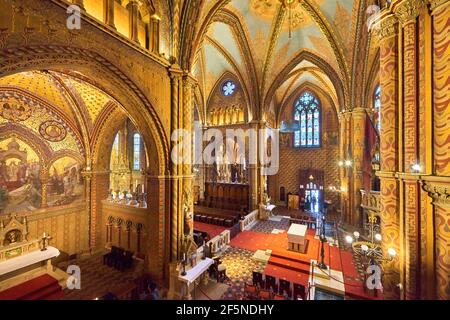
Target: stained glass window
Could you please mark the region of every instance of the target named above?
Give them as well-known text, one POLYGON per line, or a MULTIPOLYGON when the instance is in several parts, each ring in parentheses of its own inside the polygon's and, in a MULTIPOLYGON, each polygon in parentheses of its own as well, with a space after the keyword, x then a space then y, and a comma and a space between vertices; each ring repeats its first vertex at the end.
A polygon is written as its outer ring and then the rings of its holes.
POLYGON ((232 81, 227 81, 223 84, 222 88, 222 92, 224 96, 232 96, 234 93, 236 89, 236 84, 232 81))
POLYGON ((375 90, 374 95, 373 105, 374 111, 374 123, 379 133, 381 129, 381 103, 381 89, 380 85, 378 85, 375 90))
POLYGON ((134 140, 134 148, 133 152, 134 156, 133 159, 133 169, 136 171, 140 170, 140 159, 141 143, 141 139, 140 135, 136 133, 133 138, 134 140))
POLYGON ((300 130, 294 132, 294 147, 318 147, 321 143, 321 137, 320 130, 321 125, 320 104, 317 98, 311 92, 304 92, 296 102, 294 112, 294 121, 299 123, 300 130))

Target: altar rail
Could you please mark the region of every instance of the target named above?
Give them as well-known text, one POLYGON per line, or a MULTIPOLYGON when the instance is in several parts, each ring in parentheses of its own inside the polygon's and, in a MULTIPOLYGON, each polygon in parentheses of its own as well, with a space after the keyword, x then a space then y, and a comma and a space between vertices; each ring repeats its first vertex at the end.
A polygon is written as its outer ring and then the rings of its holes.
POLYGON ((240 221, 240 227, 241 231, 244 231, 249 230, 255 225, 258 220, 259 211, 258 210, 254 210, 254 211, 246 216, 245 217, 244 219, 240 221))
MULTIPOLYGON (((231 240, 230 234, 230 230, 225 230, 219 235, 210 240, 207 244, 209 246, 211 242, 213 252, 215 253, 219 252, 227 246, 228 246, 231 240)), ((200 258, 203 256, 203 248, 202 246, 198 248, 197 253, 197 257, 200 258)))

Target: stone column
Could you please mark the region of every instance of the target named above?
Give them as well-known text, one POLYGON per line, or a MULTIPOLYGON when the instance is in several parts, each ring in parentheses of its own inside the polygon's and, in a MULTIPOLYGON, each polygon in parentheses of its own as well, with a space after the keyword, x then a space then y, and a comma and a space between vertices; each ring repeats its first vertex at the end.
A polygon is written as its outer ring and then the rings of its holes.
POLYGON ((417 39, 418 29, 417 18, 424 5, 424 0, 407 0, 400 3, 395 9, 395 15, 400 21, 403 32, 402 39, 403 43, 402 62, 403 76, 401 80, 403 91, 402 96, 403 104, 402 108, 403 128, 400 129, 403 134, 403 162, 401 166, 400 171, 404 172, 402 179, 405 200, 404 203, 404 225, 405 249, 404 253, 405 261, 405 299, 418 299, 420 292, 420 282, 419 247, 421 236, 419 226, 420 228, 420 188, 417 177, 413 173, 412 165, 419 163, 419 141, 418 118, 418 63, 417 39))
POLYGON ((115 0, 104 0, 104 23, 111 27, 111 28, 116 29, 114 21, 114 4, 115 0))
POLYGON ((355 108, 352 112, 352 142, 353 160, 352 179, 353 187, 351 207, 350 209, 351 215, 351 224, 359 227, 363 227, 361 208, 361 190, 364 186, 363 175, 363 168, 365 144, 365 129, 366 113, 363 108, 355 108))
POLYGON ((160 18, 156 15, 152 15, 150 19, 149 30, 149 50, 154 53, 159 54, 160 50, 160 18))
MULTIPOLYGON (((382 17, 375 27, 376 33, 379 39, 380 53, 380 73, 381 97, 381 126, 382 130, 381 135, 380 151, 381 155, 381 172, 378 173, 381 183, 381 227, 383 239, 382 243, 383 251, 387 254, 388 248, 394 248, 399 253, 403 252, 401 250, 399 206, 399 185, 395 177, 398 167, 398 117, 399 112, 398 107, 399 100, 398 83, 399 72, 398 55, 398 48, 399 44, 398 35, 398 22, 396 17, 390 13, 382 17)), ((383 280, 384 292, 384 297, 388 299, 400 299, 399 291, 397 287, 400 282, 400 259, 396 257, 393 261, 385 263, 384 268, 385 272, 383 280)))
POLYGON ((130 39, 135 42, 139 44, 138 32, 139 12, 139 8, 140 4, 138 0, 131 0, 128 5, 129 7, 129 31, 130 39))
POLYGON ((450 139, 450 110, 449 106, 450 100, 450 93, 448 89, 450 57, 448 53, 450 49, 450 43, 448 39, 448 35, 450 31, 450 27, 448 22, 450 18, 450 0, 429 0, 432 19, 433 43, 433 82, 434 86, 433 95, 433 101, 434 129, 433 127, 434 152, 433 156, 434 162, 435 180, 440 182, 431 182, 431 187, 427 188, 434 200, 434 210, 435 266, 436 284, 435 289, 437 298, 443 300, 450 300, 450 223, 449 219, 450 211, 449 195, 450 185, 450 146, 448 142, 450 139))

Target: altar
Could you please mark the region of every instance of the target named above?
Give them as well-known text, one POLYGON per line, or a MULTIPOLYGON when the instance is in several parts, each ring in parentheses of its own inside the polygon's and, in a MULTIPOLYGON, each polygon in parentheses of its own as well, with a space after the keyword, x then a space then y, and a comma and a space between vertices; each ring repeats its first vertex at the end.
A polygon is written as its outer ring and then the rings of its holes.
POLYGON ((201 280, 203 278, 206 282, 208 279, 207 272, 210 267, 214 264, 214 260, 207 258, 203 259, 205 260, 200 260, 194 267, 186 271, 186 275, 182 275, 180 274, 178 278, 180 282, 184 283, 183 293, 182 295, 184 299, 188 300, 192 299, 190 292, 194 289, 195 291, 195 286, 197 281, 201 280), (194 285, 194 288, 191 286, 194 285))
POLYGON ((292 224, 289 229, 287 234, 288 238, 288 250, 294 251, 296 252, 305 253, 306 249, 306 240, 305 242, 307 227, 306 225, 294 224, 292 224))
POLYGON ((28 230, 26 217, 19 217, 12 215, 0 220, 0 292, 44 274, 52 275, 55 279, 63 281, 66 276, 55 271, 50 260, 60 255, 60 251, 56 248, 50 246, 46 246, 42 243, 43 239, 28 239, 28 230))

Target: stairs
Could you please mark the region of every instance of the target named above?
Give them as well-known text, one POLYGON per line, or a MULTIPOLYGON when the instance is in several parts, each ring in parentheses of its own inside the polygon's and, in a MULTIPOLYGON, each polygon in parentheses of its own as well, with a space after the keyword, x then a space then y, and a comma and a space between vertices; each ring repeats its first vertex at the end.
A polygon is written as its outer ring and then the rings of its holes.
POLYGON ((275 253, 277 252, 272 252, 270 259, 269 258, 268 264, 282 268, 309 275, 310 269, 310 261, 299 257, 291 257, 281 254, 275 253))
POLYGON ((1 292, 0 293, 0 300, 58 300, 64 296, 62 289, 57 280, 47 274, 36 278, 25 282, 21 284, 1 292))

